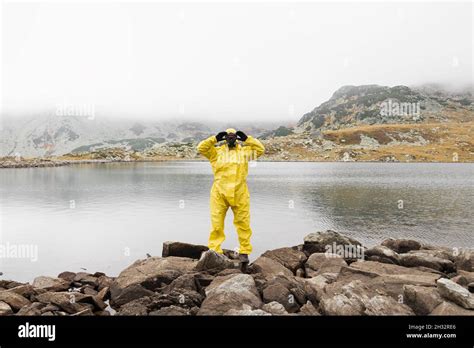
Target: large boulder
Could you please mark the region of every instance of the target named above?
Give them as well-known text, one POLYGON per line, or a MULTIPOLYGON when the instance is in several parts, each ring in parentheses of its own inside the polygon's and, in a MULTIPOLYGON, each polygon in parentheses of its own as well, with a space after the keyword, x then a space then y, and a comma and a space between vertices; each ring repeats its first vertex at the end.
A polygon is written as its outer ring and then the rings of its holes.
POLYGON ((196 245, 185 243, 173 241, 167 241, 163 243, 162 252, 162 257, 167 257, 171 256, 184 257, 195 259, 200 259, 202 253, 210 249, 206 246, 202 245, 196 245))
POLYGON ((2 301, 8 304, 15 312, 21 309, 22 307, 30 305, 31 303, 28 299, 17 293, 7 290, 2 290, 4 291, 0 291, 0 301, 2 301))
POLYGON ((203 301, 199 310, 198 315, 223 315, 232 309, 239 310, 245 309, 245 304, 251 309, 260 309, 263 304, 252 276, 245 274, 232 274, 224 277, 216 277, 210 285, 205 289, 206 297, 204 301, 203 301))
POLYGON ((120 273, 118 277, 114 280, 110 286, 111 302, 116 302, 126 288, 139 285, 144 288, 151 291, 161 288, 170 283, 181 275, 188 272, 192 271, 196 265, 197 261, 189 258, 175 257, 159 258, 161 257, 153 257, 137 261, 120 273))
POLYGON ((418 242, 413 240, 405 239, 396 239, 390 238, 385 240, 380 244, 394 251, 399 254, 408 252, 412 250, 419 250, 421 247, 421 243, 418 242))
POLYGON ((392 297, 380 294, 374 289, 359 280, 355 280, 347 284, 343 285, 335 295, 325 294, 320 302, 320 307, 323 313, 327 315, 414 315, 413 311, 406 305, 395 300, 392 297))
POLYGON ((404 285, 404 300, 407 305, 412 308, 414 312, 418 315, 427 315, 433 311, 437 306, 443 302, 443 300, 439 293, 437 289, 433 287, 420 286, 412 285, 404 285))
POLYGON ((420 266, 434 269, 441 272, 448 273, 455 272, 456 268, 453 262, 449 260, 442 258, 430 255, 426 253, 417 252, 413 253, 412 252, 408 253, 402 254, 399 257, 399 261, 400 265, 407 267, 416 267, 420 266))
POLYGON ((291 291, 282 284, 277 282, 276 282, 264 288, 263 293, 263 299, 265 303, 277 302, 283 305, 286 311, 290 313, 294 313, 298 311, 300 307, 291 291))
POLYGON ((347 266, 347 264, 342 257, 336 254, 328 253, 312 253, 304 265, 305 269, 306 277, 314 277, 321 274, 328 273, 334 273, 338 274, 343 266, 347 266))
POLYGON ((304 264, 307 259, 307 257, 304 252, 300 251, 295 248, 283 247, 285 248, 280 248, 272 250, 269 250, 262 254, 262 256, 269 258, 280 263, 285 267, 289 269, 294 273, 304 264))
POLYGON ((280 263, 268 257, 260 256, 254 261, 250 267, 250 271, 262 274, 265 278, 265 279, 269 280, 279 275, 293 276, 293 273, 289 269, 285 267, 280 263))
POLYGON ((342 257, 349 259, 355 259, 360 258, 361 254, 363 251, 361 243, 352 238, 331 230, 326 230, 328 231, 308 234, 304 239, 303 251, 309 255, 315 253, 322 253, 327 252, 339 254, 343 253, 342 257))
POLYGON ((440 278, 437 282, 438 289, 441 295, 445 298, 467 309, 474 309, 474 296, 465 288, 458 284, 457 284, 450 280, 445 278, 440 278))
POLYGON ((365 255, 366 255, 368 260, 386 263, 397 264, 399 264, 399 257, 398 253, 387 247, 382 245, 380 245, 371 248, 365 251, 365 255))
POLYGON ((207 250, 209 251, 204 252, 197 263, 195 269, 198 271, 213 271, 218 272, 225 269, 231 269, 236 267, 233 261, 228 258, 224 255, 216 252, 212 250, 207 250))
POLYGON ((32 284, 33 287, 36 288, 44 289, 50 291, 63 291, 68 289, 71 283, 72 282, 61 278, 57 278, 44 276, 40 276, 35 278, 32 284))

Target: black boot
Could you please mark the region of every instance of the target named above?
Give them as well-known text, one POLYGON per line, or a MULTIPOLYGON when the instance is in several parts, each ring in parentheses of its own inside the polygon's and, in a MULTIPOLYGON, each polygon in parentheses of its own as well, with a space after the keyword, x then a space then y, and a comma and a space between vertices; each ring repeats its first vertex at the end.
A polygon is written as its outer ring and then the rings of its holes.
POLYGON ((239 266, 242 273, 247 273, 247 267, 249 263, 249 259, 247 254, 239 254, 239 266))

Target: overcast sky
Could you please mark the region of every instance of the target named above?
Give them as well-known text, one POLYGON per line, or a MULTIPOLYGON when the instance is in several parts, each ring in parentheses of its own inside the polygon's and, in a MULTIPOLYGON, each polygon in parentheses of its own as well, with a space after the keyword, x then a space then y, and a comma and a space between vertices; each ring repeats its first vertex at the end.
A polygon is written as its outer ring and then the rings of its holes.
POLYGON ((468 3, 404 3, 392 4, 331 2, 327 3, 276 4, 264 3, 218 4, 119 3, 77 4, 6 3, 3 8, 2 29, 3 109, 5 113, 30 111, 54 110, 58 104, 76 105, 95 104, 97 114, 163 118, 173 116, 192 118, 263 120, 297 119, 330 97, 337 88, 350 84, 410 85, 428 82, 467 84, 472 82, 472 5, 468 3))

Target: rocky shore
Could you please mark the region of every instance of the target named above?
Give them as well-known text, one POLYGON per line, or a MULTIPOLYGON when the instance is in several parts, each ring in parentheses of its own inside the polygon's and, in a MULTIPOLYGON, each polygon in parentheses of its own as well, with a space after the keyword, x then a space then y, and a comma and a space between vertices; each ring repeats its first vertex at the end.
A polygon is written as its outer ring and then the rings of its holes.
POLYGON ((30 284, 0 279, 0 315, 72 316, 89 315, 316 315, 474 315, 474 251, 466 249, 462 250, 426 245, 413 240, 389 239, 374 247, 366 248, 356 240, 333 231, 326 231, 307 234, 303 244, 266 251, 249 265, 246 274, 240 271, 235 253, 226 249, 223 256, 210 251, 204 246, 165 241, 161 257, 149 257, 135 262, 114 278, 101 273, 64 272, 55 277, 38 277, 30 284))

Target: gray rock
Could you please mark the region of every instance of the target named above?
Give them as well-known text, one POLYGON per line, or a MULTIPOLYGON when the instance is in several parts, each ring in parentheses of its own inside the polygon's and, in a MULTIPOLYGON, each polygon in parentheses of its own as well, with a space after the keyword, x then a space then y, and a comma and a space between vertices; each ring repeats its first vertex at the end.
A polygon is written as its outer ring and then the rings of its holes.
POLYGON ((254 261, 250 267, 251 270, 260 273, 268 280, 269 280, 279 275, 293 276, 293 273, 287 268, 282 265, 278 262, 272 259, 262 256, 260 256, 254 261))
POLYGON ((441 272, 447 273, 454 272, 456 268, 453 262, 449 260, 429 255, 425 253, 406 253, 400 255, 399 260, 400 265, 407 267, 413 267, 420 266, 434 269, 441 272))
POLYGON ((405 239, 394 239, 390 238, 385 240, 380 244, 394 251, 399 254, 404 253, 406 253, 412 250, 418 250, 421 248, 421 244, 418 242, 413 240, 405 239))
POLYGON ((474 296, 465 288, 457 284, 450 280, 445 278, 440 278, 437 282, 438 289, 441 295, 445 298, 467 309, 474 309, 474 296))
POLYGON ((308 257, 303 252, 299 251, 295 248, 284 247, 279 249, 269 250, 262 254, 263 257, 266 257, 278 262, 282 265, 290 270, 294 273, 304 264, 308 257))
POLYGON ((35 278, 32 284, 33 287, 47 290, 52 291, 63 291, 68 289, 71 283, 70 281, 65 280, 61 278, 57 278, 42 276, 40 276, 35 278))
POLYGON ((233 308, 226 312, 225 315, 246 316, 270 316, 271 314, 261 309, 253 309, 249 306, 244 304, 243 309, 237 309, 233 308))
MULTIPOLYGON (((362 247, 361 243, 354 239, 350 237, 342 235, 337 232, 330 230, 323 232, 319 232, 308 234, 310 235, 305 236, 304 241, 303 249, 306 254, 321 253, 328 252, 333 253, 337 253, 335 248, 342 247, 346 248, 356 256, 357 254, 357 247, 362 247)), ((357 257, 350 257, 351 259, 357 257)))
POLYGON ((125 289, 133 285, 140 285, 145 288, 152 291, 160 288, 170 283, 181 275, 188 272, 192 271, 196 265, 197 261, 189 258, 173 257, 161 258, 154 257, 137 261, 121 272, 117 278, 112 282, 110 289, 112 302, 116 301, 117 299, 125 289))
POLYGON ((308 277, 314 277, 321 274, 326 273, 334 273, 338 274, 343 266, 348 266, 344 259, 340 256, 336 254, 326 253, 312 253, 308 259, 305 264, 305 272, 308 277))
POLYGON ((200 271, 207 271, 211 270, 218 271, 226 269, 231 269, 236 267, 233 261, 229 259, 224 255, 216 252, 212 250, 207 250, 209 251, 204 252, 199 260, 196 265, 195 270, 200 271))
POLYGON ((66 271, 61 273, 56 277, 59 278, 60 278, 71 283, 72 282, 73 282, 76 275, 76 274, 77 273, 66 271))
POLYGON ((198 315, 223 315, 231 309, 242 310, 244 305, 248 305, 252 309, 259 309, 263 304, 252 276, 245 274, 233 274, 222 277, 216 277, 210 285, 205 289, 206 297, 199 310, 198 315))
POLYGON ((369 315, 415 315, 411 308, 404 304, 398 302, 393 298, 388 296, 376 295, 364 303, 365 307, 364 314, 369 315))
POLYGON ((209 250, 207 246, 199 245, 195 245, 186 243, 171 241, 167 241, 163 243, 162 253, 162 257, 167 257, 171 256, 184 257, 195 259, 200 259, 202 253, 209 250))
POLYGON ((369 260, 373 260, 375 261, 388 263, 399 264, 399 257, 398 253, 397 253, 391 249, 382 245, 378 246, 376 246, 365 251, 365 255, 367 256, 369 260))
POLYGON ((133 284, 123 289, 122 289, 118 295, 112 298, 110 303, 113 308, 121 307, 127 303, 142 297, 154 295, 154 292, 149 290, 138 284, 133 284))
POLYGON ((274 301, 267 303, 262 306, 262 310, 273 315, 288 315, 288 313, 285 308, 281 303, 274 301))

